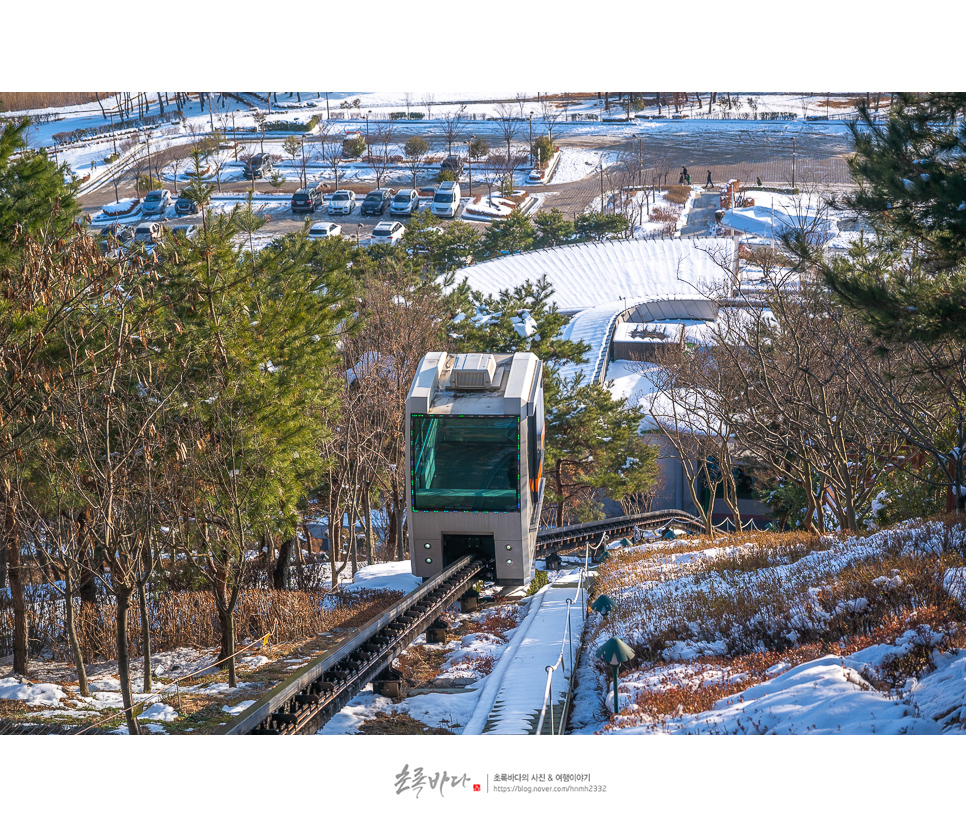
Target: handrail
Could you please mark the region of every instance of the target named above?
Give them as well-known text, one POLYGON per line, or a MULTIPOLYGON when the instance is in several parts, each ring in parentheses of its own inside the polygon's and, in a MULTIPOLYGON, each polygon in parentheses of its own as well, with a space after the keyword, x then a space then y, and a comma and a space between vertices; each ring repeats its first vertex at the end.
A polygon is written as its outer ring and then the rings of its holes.
MULTIPOLYGON (((553 706, 550 702, 553 674, 557 668, 565 669, 563 663, 565 646, 569 644, 571 675, 574 671, 573 652, 573 634, 571 626, 571 610, 574 601, 568 598, 567 618, 560 653, 556 662, 551 666, 546 666, 547 678, 546 688, 536 732, 539 737, 542 733, 548 705, 550 709, 550 721, 551 735, 556 734, 554 725, 553 706)), ((580 569, 579 586, 582 601, 586 599, 585 582, 585 577, 588 571, 590 548, 589 542, 585 549, 585 565, 580 569)), ((561 716, 561 725, 559 729, 563 730, 563 722, 566 718, 566 710, 561 716)))

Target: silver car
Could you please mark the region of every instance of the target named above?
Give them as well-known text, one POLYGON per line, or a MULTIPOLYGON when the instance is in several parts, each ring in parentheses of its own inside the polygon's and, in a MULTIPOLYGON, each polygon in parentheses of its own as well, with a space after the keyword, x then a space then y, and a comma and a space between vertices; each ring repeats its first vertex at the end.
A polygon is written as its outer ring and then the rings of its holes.
POLYGON ((142 205, 141 214, 142 218, 159 217, 163 217, 171 203, 171 192, 167 189, 151 190, 146 196, 142 205))
POLYGON ((411 215, 414 211, 418 210, 419 204, 419 193, 414 189, 402 189, 393 198, 389 207, 389 211, 391 215, 411 215))

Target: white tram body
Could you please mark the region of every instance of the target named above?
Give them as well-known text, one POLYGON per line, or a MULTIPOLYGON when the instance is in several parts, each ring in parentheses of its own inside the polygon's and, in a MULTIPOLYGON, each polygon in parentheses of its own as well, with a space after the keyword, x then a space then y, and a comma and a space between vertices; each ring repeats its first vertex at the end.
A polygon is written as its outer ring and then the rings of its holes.
POLYGON ((467 554, 489 563, 493 580, 504 587, 528 584, 534 575, 534 555, 545 481, 543 477, 544 426, 542 364, 532 352, 504 355, 428 353, 420 364, 407 398, 407 498, 409 510, 409 546, 413 574, 425 578, 434 576, 467 554))

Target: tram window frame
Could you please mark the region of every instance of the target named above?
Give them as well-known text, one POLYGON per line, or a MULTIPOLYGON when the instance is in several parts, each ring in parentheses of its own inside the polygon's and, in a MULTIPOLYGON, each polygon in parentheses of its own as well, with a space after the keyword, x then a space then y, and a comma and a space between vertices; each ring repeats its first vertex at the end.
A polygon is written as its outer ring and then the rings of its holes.
POLYGON ((520 513, 521 509, 521 419, 515 415, 485 415, 411 414, 410 419, 410 458, 411 510, 418 512, 520 513), (503 444, 494 444, 498 449, 491 459, 496 465, 486 466, 487 458, 460 453, 462 482, 460 486, 438 487, 419 486, 428 471, 432 482, 435 478, 438 464, 443 463, 441 469, 452 468, 457 458, 437 458, 440 445, 447 442, 446 434, 455 434, 458 443, 460 422, 467 430, 475 427, 468 421, 476 421, 476 427, 492 432, 485 424, 499 421, 507 424, 498 428, 507 431, 512 429, 514 436, 503 444), (512 485, 499 489, 487 489, 465 483, 473 464, 477 465, 476 474, 493 477, 502 464, 508 473, 515 472, 512 485), (419 446, 421 439, 432 435, 432 460, 422 458, 429 449, 419 446), (508 450, 512 456, 507 460, 508 450))

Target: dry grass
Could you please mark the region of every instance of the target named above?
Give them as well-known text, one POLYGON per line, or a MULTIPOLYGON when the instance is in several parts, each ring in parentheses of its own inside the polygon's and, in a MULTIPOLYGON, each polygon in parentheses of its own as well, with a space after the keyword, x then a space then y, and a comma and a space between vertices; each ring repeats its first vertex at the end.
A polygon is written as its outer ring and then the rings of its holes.
MULTIPOLYGON (((334 628, 347 628, 363 624, 402 597, 401 593, 390 591, 327 595, 320 592, 282 591, 252 589, 241 592, 235 613, 236 641, 239 645, 271 633, 272 643, 304 641, 334 628)), ((152 651, 165 651, 183 647, 203 648, 217 645, 221 638, 213 596, 202 590, 160 594, 149 607, 152 651)), ((116 609, 111 603, 81 606, 76 615, 76 625, 85 661, 116 659, 116 609)), ((55 660, 68 661, 70 657, 62 615, 62 606, 57 600, 36 599, 29 602, 28 615, 32 653, 42 649, 50 650, 55 660)), ((129 613, 129 647, 132 657, 140 657, 141 627, 140 613, 135 603, 129 613)), ((13 613, 5 609, 0 614, 0 630, 11 634, 13 613)))
POLYGON ((885 665, 876 684, 885 689, 899 687, 911 676, 917 676, 931 664, 931 641, 940 640, 942 647, 966 646, 966 635, 959 627, 966 613, 944 588, 946 570, 966 566, 966 535, 952 518, 919 530, 897 530, 839 546, 834 537, 819 537, 803 533, 752 533, 716 539, 689 539, 658 548, 629 551, 610 558, 600 566, 595 594, 606 593, 615 603, 608 619, 592 622, 590 640, 616 633, 636 651, 638 668, 658 669, 676 656, 679 644, 720 657, 700 657, 700 665, 715 664, 729 671, 719 685, 701 681, 664 686, 639 694, 641 715, 658 716, 705 710, 716 700, 764 679, 764 670, 784 659, 796 663, 828 654, 848 654, 875 644, 891 644, 908 632, 917 632, 914 649, 885 665), (745 674, 740 684, 729 682, 733 674, 745 674), (698 556, 697 552, 714 547, 712 552, 698 556))
POLYGON ((0 92, 0 111, 14 111, 51 108, 86 104, 108 96, 115 95, 115 93, 81 92, 0 92))
POLYGON ((682 206, 686 203, 693 188, 689 185, 679 185, 668 186, 667 190, 662 196, 666 202, 682 206))
POLYGON ((448 729, 430 727, 406 714, 384 713, 380 712, 360 725, 359 734, 375 735, 454 735, 448 729))
MULTIPOLYGON (((424 685, 432 683, 442 672, 442 666, 448 659, 450 652, 444 648, 437 648, 422 644, 408 648, 394 661, 393 666, 411 685, 424 685)), ((502 604, 486 609, 478 619, 463 618, 452 632, 451 639, 458 639, 473 634, 490 634, 502 640, 506 640, 506 633, 519 624, 519 607, 511 604, 502 604)), ((454 672, 469 673, 477 680, 489 674, 493 670, 494 658, 489 654, 468 652, 461 662, 452 668, 454 672)))
MULTIPOLYGON (((832 643, 825 640, 815 640, 781 651, 758 652, 734 658, 724 657, 704 657, 690 674, 682 674, 680 664, 662 662, 642 664, 638 668, 658 677, 655 686, 637 689, 629 698, 620 714, 613 716, 600 732, 635 726, 644 726, 655 730, 662 729, 669 718, 711 710, 720 699, 735 695, 769 679, 767 671, 778 664, 786 663, 793 667, 828 655, 845 656, 874 645, 891 643, 910 630, 926 628, 936 631, 948 628, 949 622, 938 609, 921 609, 908 617, 891 619, 865 635, 850 635, 832 643)), ((917 677, 932 667, 931 648, 923 646, 884 665, 879 678, 867 671, 865 677, 873 687, 888 694, 894 693, 911 677, 917 677)), ((950 633, 943 649, 966 647, 966 636, 950 633)), ((609 671, 601 668, 600 673, 609 675, 609 671)))

